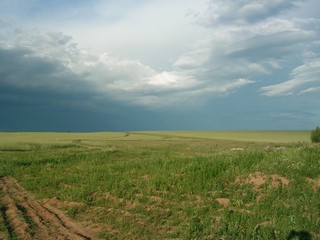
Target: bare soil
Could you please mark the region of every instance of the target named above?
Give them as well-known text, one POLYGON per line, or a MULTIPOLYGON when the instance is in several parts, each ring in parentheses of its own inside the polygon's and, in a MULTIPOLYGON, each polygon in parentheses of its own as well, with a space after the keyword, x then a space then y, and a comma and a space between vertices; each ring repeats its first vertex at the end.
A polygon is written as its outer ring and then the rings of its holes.
POLYGON ((272 176, 265 175, 260 172, 254 172, 256 173, 249 174, 249 176, 247 178, 239 177, 236 178, 235 183, 238 184, 242 185, 244 184, 248 184, 252 185, 254 190, 258 190, 262 187, 261 186, 265 184, 269 181, 271 182, 271 187, 273 188, 277 188, 281 186, 284 187, 289 186, 287 185, 291 182, 289 180, 284 177, 277 175, 270 175, 272 176))
POLYGON ((311 183, 312 185, 313 183, 313 190, 316 191, 319 187, 320 189, 320 177, 316 178, 318 179, 306 178, 307 182, 311 183))
POLYGON ((0 221, 1 225, 0 232, 0 240, 5 239, 15 239, 34 240, 38 239, 57 240, 93 240, 97 239, 86 229, 78 224, 73 222, 69 219, 60 211, 52 206, 47 202, 43 203, 34 199, 34 197, 21 186, 16 180, 11 177, 2 177, 0 180, 0 189, 1 193, 0 198, 0 212, 1 210, 0 221))
POLYGON ((219 204, 225 207, 229 206, 230 204, 230 200, 226 198, 218 198, 216 199, 215 199, 218 203, 219 204))

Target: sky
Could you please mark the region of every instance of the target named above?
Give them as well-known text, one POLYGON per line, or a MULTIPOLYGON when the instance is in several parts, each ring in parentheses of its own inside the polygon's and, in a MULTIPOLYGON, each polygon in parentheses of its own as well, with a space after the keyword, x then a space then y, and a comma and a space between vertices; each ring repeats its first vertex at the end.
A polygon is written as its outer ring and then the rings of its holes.
POLYGON ((100 0, 0 0, 0 131, 122 131, 155 130, 288 130, 313 129, 320 124, 320 0, 100 0))

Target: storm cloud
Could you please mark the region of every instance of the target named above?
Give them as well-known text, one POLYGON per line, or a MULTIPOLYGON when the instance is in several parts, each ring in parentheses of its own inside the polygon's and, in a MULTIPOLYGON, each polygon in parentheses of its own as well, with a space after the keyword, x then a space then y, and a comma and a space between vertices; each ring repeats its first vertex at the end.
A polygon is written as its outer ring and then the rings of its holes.
MULTIPOLYGON (((37 124, 47 118, 34 116, 49 116, 57 122, 51 129, 63 129, 63 119, 69 119, 69 123, 81 119, 88 119, 81 124, 69 124, 68 128, 104 130, 105 124, 111 129, 169 129, 182 128, 180 118, 187 119, 183 126, 187 129, 203 129, 254 128, 258 129, 307 128, 317 124, 320 114, 318 109, 320 82, 320 16, 312 10, 319 4, 315 1, 284 0, 266 1, 245 0, 241 1, 173 1, 122 1, 117 4, 98 0, 67 3, 63 1, 25 1, 16 0, 0 2, 0 107, 9 114, 1 120, 2 129, 20 129, 21 122, 9 121, 15 116, 22 116, 29 119, 28 129, 32 129, 32 119, 38 119, 37 124), (304 103, 303 112, 299 107, 304 103), (240 124, 236 119, 242 119, 240 124)), ((44 123, 41 131, 46 129, 44 123)))

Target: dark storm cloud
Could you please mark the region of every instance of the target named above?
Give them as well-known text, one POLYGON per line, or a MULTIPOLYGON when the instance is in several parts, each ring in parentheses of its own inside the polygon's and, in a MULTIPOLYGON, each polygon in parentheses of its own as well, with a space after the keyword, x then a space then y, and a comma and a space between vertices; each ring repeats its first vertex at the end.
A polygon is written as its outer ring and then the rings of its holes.
POLYGON ((77 6, 63 1, 17 0, 0 2, 0 15, 12 20, 0 20, 0 110, 3 114, 0 119, 0 131, 11 129, 21 130, 76 131, 171 129, 192 129, 305 128, 312 127, 320 116, 319 107, 320 31, 318 13, 314 11, 311 19, 308 14, 311 7, 316 8, 317 2, 313 0, 299 16, 299 7, 307 5, 305 1, 269 0, 209 1, 209 6, 202 1, 192 0, 177 4, 169 1, 121 1, 126 7, 114 1, 75 1, 77 6), (199 24, 193 24, 192 28, 186 27, 190 18, 177 20, 177 13, 181 13, 183 4, 203 12, 195 15, 199 24), (146 53, 154 59, 168 57, 164 68, 143 58, 146 53), (100 47, 96 48, 96 39, 100 39, 100 47), (91 19, 92 13, 99 13, 91 19), (180 22, 171 25, 174 20, 180 22))
POLYGON ((1 64, 0 71, 0 83, 10 86, 13 86, 17 88, 32 89, 58 91, 71 92, 88 90, 88 86, 85 82, 81 81, 82 76, 78 76, 70 71, 58 61, 44 57, 35 56, 33 51, 29 49, 21 47, 14 48, 0 48, 0 60, 1 64))

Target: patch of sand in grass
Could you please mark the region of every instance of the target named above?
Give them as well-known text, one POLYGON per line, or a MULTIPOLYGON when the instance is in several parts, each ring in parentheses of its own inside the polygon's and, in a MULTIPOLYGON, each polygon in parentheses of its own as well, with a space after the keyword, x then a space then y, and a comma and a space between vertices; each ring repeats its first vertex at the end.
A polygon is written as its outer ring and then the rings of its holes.
POLYGON ((254 190, 258 190, 262 185, 266 183, 267 179, 265 175, 264 175, 260 172, 255 172, 257 173, 248 174, 250 175, 246 178, 242 177, 237 177, 235 181, 236 184, 243 185, 251 184, 252 185, 254 190))
POLYGON ((115 201, 120 203, 124 202, 124 199, 118 197, 108 192, 103 192, 102 194, 106 199, 115 201))
POLYGON ((117 203, 120 203, 124 205, 127 209, 131 209, 137 207, 138 205, 138 203, 133 201, 126 200, 122 198, 116 196, 108 192, 103 192, 102 195, 103 196, 107 199, 113 201, 117 203))
POLYGON ((219 204, 225 207, 228 207, 230 204, 230 200, 227 198, 218 198, 216 199, 215 199, 218 203, 219 204))
MULTIPOLYGON (((35 199, 33 195, 27 191, 16 180, 9 176, 0 178, 0 189, 2 193, 0 197, 0 201, 2 205, 1 214, 6 222, 7 239, 12 239, 14 233, 21 239, 46 239, 51 240, 58 239, 81 240, 96 239, 89 230, 84 228, 84 226, 77 223, 65 216, 63 212, 55 208, 48 203, 48 201, 44 203, 35 199)), ((52 200, 53 202, 57 200, 52 200)))
POLYGON ((54 207, 59 209, 65 207, 79 207, 84 206, 84 204, 79 202, 69 201, 61 201, 59 200, 55 197, 51 198, 46 198, 42 200, 43 204, 49 204, 54 207))
POLYGON ((273 188, 277 188, 281 186, 284 187, 289 185, 290 181, 284 177, 277 175, 271 175, 272 181, 271 185, 273 188))
POLYGON ((261 173, 259 172, 251 174, 250 174, 246 180, 245 182, 249 184, 252 184, 254 187, 254 189, 258 189, 267 181, 267 177, 261 173))
POLYGON ((313 183, 313 190, 315 190, 316 192, 317 188, 320 188, 320 177, 319 177, 315 179, 311 178, 306 178, 307 182, 311 183, 312 185, 313 183))
POLYGON ((251 185, 253 190, 258 193, 256 196, 256 202, 260 202, 264 200, 265 196, 265 194, 261 191, 262 189, 261 187, 266 184, 268 184, 268 187, 274 188, 285 187, 289 185, 290 181, 286 178, 285 177, 274 174, 275 175, 266 175, 260 172, 250 173, 247 177, 242 176, 238 177, 237 177, 234 183, 242 186, 245 185, 251 185))
POLYGON ((162 203, 163 201, 164 200, 160 197, 156 196, 150 196, 150 199, 154 202, 158 203, 162 203))
POLYGON ((204 202, 203 197, 199 196, 200 195, 188 194, 182 194, 181 196, 185 197, 186 198, 192 202, 195 203, 199 204, 204 202))
POLYGON ((85 221, 81 222, 82 225, 91 232, 95 234, 98 234, 103 232, 106 226, 106 224, 98 223, 91 221, 93 220, 87 220, 89 221, 85 221))
POLYGON ((290 183, 290 181, 284 177, 277 175, 271 175, 269 176, 264 174, 260 172, 257 172, 249 174, 247 178, 239 177, 236 178, 235 183, 237 184, 244 185, 248 184, 252 185, 254 190, 258 191, 261 187, 261 186, 265 184, 270 180, 271 182, 271 184, 270 184, 272 188, 285 187, 290 183))

